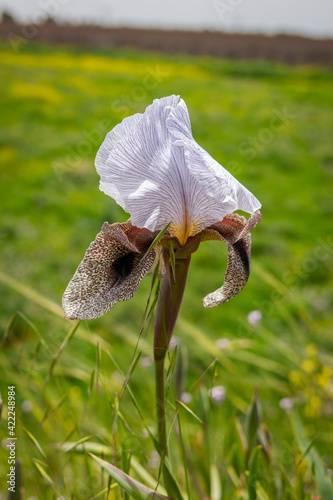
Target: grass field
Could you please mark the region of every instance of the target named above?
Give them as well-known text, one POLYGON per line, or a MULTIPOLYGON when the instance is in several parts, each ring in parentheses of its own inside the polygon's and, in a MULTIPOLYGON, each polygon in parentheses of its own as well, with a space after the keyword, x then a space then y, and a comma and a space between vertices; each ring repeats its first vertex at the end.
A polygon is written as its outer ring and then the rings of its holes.
MULTIPOLYGON (((179 93, 188 105, 194 138, 261 200, 263 220, 253 234, 251 278, 239 297, 214 309, 203 309, 200 299, 222 285, 227 249, 216 242, 203 243, 193 257, 176 334, 179 341, 176 370, 169 391, 168 422, 173 473, 184 495, 191 499, 333 499, 333 457, 332 220, 333 156, 331 134, 333 126, 333 71, 319 67, 292 67, 260 62, 233 62, 207 58, 171 56, 125 50, 95 50, 47 47, 29 42, 16 54, 9 45, 1 44, 0 183, 1 216, 0 319, 4 333, 0 354, 0 385, 3 402, 0 459, 0 498, 7 498, 8 450, 7 407, 8 386, 15 385, 16 409, 16 456, 21 466, 16 478, 24 499, 57 499, 129 498, 87 452, 91 451, 154 489, 160 468, 147 428, 154 427, 154 387, 152 357, 152 328, 147 328, 136 346, 150 285, 150 277, 145 278, 133 300, 120 304, 102 319, 74 325, 62 318, 61 295, 86 250, 104 222, 126 221, 128 215, 97 188, 99 179, 94 167, 94 157, 106 133, 127 115, 142 111, 155 98, 179 93), (224 387, 223 403, 210 397, 212 387, 224 387), (174 401, 181 393, 189 393, 185 408, 174 401), (252 325, 248 314, 259 310, 263 318, 252 325), (125 376, 130 374, 129 389, 123 389, 125 376), (139 362, 133 365, 134 353, 142 353, 139 362), (258 391, 262 412, 254 395, 258 391)), ((174 364, 170 351, 170 374, 174 364)))

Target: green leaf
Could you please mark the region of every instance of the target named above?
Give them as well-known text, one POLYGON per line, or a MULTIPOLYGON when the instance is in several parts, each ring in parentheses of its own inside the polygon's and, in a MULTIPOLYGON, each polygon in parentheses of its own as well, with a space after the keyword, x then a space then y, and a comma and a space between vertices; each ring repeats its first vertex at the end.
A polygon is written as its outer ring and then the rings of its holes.
POLYGON ((171 490, 172 498, 172 500, 184 500, 184 498, 180 490, 176 480, 173 474, 172 475, 171 465, 168 456, 164 455, 163 454, 162 459, 163 474, 165 485, 168 485, 168 489, 171 490))
POLYGON ((34 437, 32 433, 28 431, 24 426, 23 429, 28 436, 35 445, 37 449, 43 457, 44 458, 46 459, 47 458, 46 455, 40 445, 36 438, 34 437))
POLYGON ((169 241, 169 257, 170 265, 174 281, 175 283, 176 281, 176 276, 175 272, 176 262, 174 250, 173 246, 171 241, 169 241))
POLYGON ((149 488, 136 480, 132 478, 116 467, 109 463, 99 458, 92 454, 90 454, 93 459, 97 461, 100 465, 119 485, 119 486, 135 500, 139 500, 158 499, 173 500, 168 497, 157 492, 149 488))
POLYGON ((58 351, 53 359, 50 364, 49 372, 48 373, 45 381, 45 385, 47 385, 51 378, 55 365, 58 361, 61 355, 66 348, 73 337, 80 324, 80 320, 72 326, 64 340, 61 345, 58 351))
POLYGON ((241 483, 240 479, 237 474, 234 468, 230 464, 227 468, 227 473, 233 484, 236 488, 239 488, 241 483))
POLYGON ((212 500, 221 500, 222 498, 222 493, 221 482, 218 470, 216 464, 211 464, 210 469, 211 499, 212 500))
POLYGON ((246 435, 247 439, 248 447, 248 459, 255 446, 260 425, 262 418, 262 411, 257 389, 256 390, 253 399, 246 415, 245 422, 246 435))
POLYGON ((69 392, 67 392, 67 393, 63 395, 59 402, 53 407, 51 409, 47 408, 43 417, 40 423, 41 425, 53 414, 57 411, 68 398, 69 396, 69 392))
MULTIPOLYGON (((156 479, 153 478, 142 465, 138 462, 134 456, 132 456, 131 459, 131 469, 135 471, 136 475, 147 484, 147 486, 151 488, 155 488, 156 484, 156 479)), ((165 489, 164 489, 160 484, 158 488, 160 493, 165 495, 167 494, 165 489)))
POLYGON ((50 476, 46 471, 40 462, 36 460, 33 460, 33 462, 39 472, 45 483, 51 487, 54 491, 58 491, 57 485, 54 482, 50 476))
POLYGON ((121 390, 119 394, 119 399, 120 401, 126 389, 132 375, 142 354, 140 350, 139 352, 135 353, 130 366, 127 374, 123 383, 121 390))
POLYGON ((256 500, 257 498, 256 480, 257 478, 257 466, 259 454, 262 448, 259 444, 254 450, 251 457, 250 464, 249 473, 247 479, 249 498, 249 500, 256 500))
POLYGON ((177 404, 183 408, 198 421, 200 421, 198 422, 204 426, 207 426, 207 424, 196 415, 186 404, 179 400, 176 400, 177 404))
POLYGON ((112 456, 112 448, 103 444, 89 441, 90 442, 86 442, 87 438, 83 438, 83 441, 74 442, 66 441, 62 443, 58 443, 54 445, 55 448, 61 450, 65 453, 71 451, 71 452, 75 450, 75 454, 83 454, 87 452, 90 452, 102 454, 104 456, 112 456))
POLYGON ((319 495, 320 495, 323 500, 333 500, 333 484, 327 473, 320 456, 307 436, 301 420, 296 410, 290 413, 291 422, 296 440, 300 449, 307 461, 310 469, 314 469, 314 473, 319 495))
POLYGON ((179 432, 179 438, 182 454, 183 464, 185 476, 185 480, 186 486, 187 496, 188 500, 192 499, 191 498, 189 482, 188 477, 188 473, 187 469, 188 469, 187 463, 187 459, 186 455, 185 446, 183 439, 181 421, 179 412, 177 412, 177 416, 179 432))
POLYGON ((235 421, 236 429, 240 442, 243 455, 246 461, 246 458, 248 454, 248 445, 246 437, 242 427, 240 423, 238 418, 236 416, 235 421))
POLYGON ((44 308, 52 312, 58 316, 64 317, 64 312, 61 306, 54 302, 46 298, 41 294, 37 292, 30 287, 23 284, 19 281, 7 274, 0 271, 0 281, 11 288, 29 299, 44 308))
MULTIPOLYGON (((258 484, 257 482, 257 488, 258 500, 270 500, 269 496, 268 495, 264 489, 259 482, 258 484)), ((283 500, 287 500, 286 498, 283 500)))
POLYGON ((166 390, 168 391, 171 381, 175 371, 178 348, 177 346, 176 348, 171 351, 171 354, 168 368, 166 378, 165 387, 166 385, 166 390))
POLYGON ((1 348, 7 348, 11 346, 16 343, 23 343, 32 338, 36 335, 45 347, 45 343, 40 334, 38 330, 35 326, 24 314, 18 311, 12 315, 6 328, 3 336, 1 342, 1 348))
POLYGON ((89 399, 92 393, 94 384, 95 378, 96 373, 95 368, 94 368, 91 373, 89 382, 88 387, 87 397, 89 401, 89 399))
POLYGON ((186 381, 188 370, 188 365, 189 367, 188 361, 187 350, 185 346, 181 341, 177 347, 177 356, 173 379, 176 399, 180 399, 183 392, 184 392, 186 385, 186 381))
MULTIPOLYGON (((140 407, 128 383, 127 385, 127 391, 132 401, 147 432, 154 445, 157 452, 158 452, 160 456, 163 452, 158 442, 152 433, 144 417, 140 407)), ((107 353, 122 377, 124 380, 124 376, 118 364, 109 351, 107 351, 107 353)))
POLYGON ((93 435, 89 435, 75 442, 67 443, 69 442, 65 443, 58 447, 60 448, 66 453, 70 452, 77 448, 78 448, 84 451, 84 447, 82 447, 83 444, 90 440, 94 437, 93 435))
POLYGON ((144 310, 142 325, 140 329, 139 336, 140 337, 147 323, 151 317, 153 313, 158 298, 160 286, 159 273, 159 263, 158 261, 153 272, 152 278, 149 295, 146 303, 145 312, 144 310), (155 294, 152 305, 150 304, 155 284, 157 284, 156 287, 155 294))
POLYGON ((160 232, 155 238, 151 244, 143 257, 143 259, 148 255, 151 250, 155 247, 164 235, 168 229, 168 228, 170 224, 169 222, 160 232))

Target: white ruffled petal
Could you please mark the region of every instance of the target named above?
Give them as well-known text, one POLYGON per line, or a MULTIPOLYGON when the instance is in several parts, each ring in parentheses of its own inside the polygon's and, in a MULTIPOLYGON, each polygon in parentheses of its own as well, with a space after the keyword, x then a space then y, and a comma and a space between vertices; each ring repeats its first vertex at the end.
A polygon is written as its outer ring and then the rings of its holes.
POLYGON ((117 143, 124 139, 135 129, 142 119, 142 113, 138 113, 126 118, 119 124, 114 127, 106 136, 96 156, 95 165, 97 171, 101 178, 100 183, 100 190, 114 199, 121 206, 125 209, 124 202, 120 193, 110 179, 107 165, 107 161, 117 143))
POLYGON ((247 189, 201 147, 193 140, 189 147, 188 158, 188 166, 189 170, 200 186, 206 192, 209 197, 214 199, 214 205, 206 214, 206 218, 211 220, 211 223, 222 220, 225 215, 236 210, 242 210, 252 214, 261 207, 260 203, 251 192, 247 189))
POLYGON ((190 121, 188 110, 186 105, 183 99, 181 99, 177 105, 171 112, 167 120, 167 126, 173 136, 177 139, 186 139, 193 140, 190 121))
POLYGON ((169 230, 184 244, 187 238, 216 222, 222 220, 225 215, 238 209, 253 213, 261 207, 259 201, 226 170, 195 142, 192 136, 189 116, 185 102, 176 95, 156 100, 147 108, 144 114, 137 114, 124 120, 108 134, 96 157, 96 168, 101 177, 100 189, 112 197, 130 214, 133 225, 147 228, 152 231, 163 229, 170 222, 169 230))
POLYGON ((100 157, 103 161, 102 169, 98 164, 98 170, 101 176, 101 187, 105 192, 120 193, 122 207, 131 214, 132 223, 139 227, 146 227, 152 230, 160 230, 172 220, 181 220, 183 211, 182 190, 179 181, 178 169, 183 169, 184 165, 178 165, 175 159, 175 149, 171 135, 167 127, 167 118, 178 103, 180 97, 173 96, 157 100, 136 120, 133 128, 126 127, 124 135, 115 144, 113 135, 106 146, 110 146, 110 152, 108 156, 104 151, 100 157))

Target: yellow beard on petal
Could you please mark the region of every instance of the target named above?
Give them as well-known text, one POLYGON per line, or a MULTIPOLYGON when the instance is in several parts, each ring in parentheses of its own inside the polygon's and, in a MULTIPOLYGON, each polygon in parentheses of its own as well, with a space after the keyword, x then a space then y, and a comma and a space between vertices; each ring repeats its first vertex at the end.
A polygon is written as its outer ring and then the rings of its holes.
POLYGON ((169 230, 170 235, 177 238, 181 246, 185 245, 189 237, 194 236, 198 231, 198 226, 199 224, 189 218, 187 210, 186 209, 184 218, 180 224, 172 222, 170 225, 169 230))

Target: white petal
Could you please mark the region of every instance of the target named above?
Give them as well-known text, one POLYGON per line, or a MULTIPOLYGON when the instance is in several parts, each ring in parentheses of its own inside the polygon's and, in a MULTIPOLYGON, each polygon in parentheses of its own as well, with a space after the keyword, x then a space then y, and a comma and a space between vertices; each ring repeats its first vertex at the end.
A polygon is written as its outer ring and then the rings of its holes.
POLYGON ((161 230, 166 224, 171 223, 170 227, 175 233, 183 231, 185 237, 192 235, 215 222, 222 220, 225 215, 238 209, 253 213, 261 206, 257 199, 193 140, 186 104, 176 95, 154 101, 146 110, 144 114, 137 114, 124 120, 108 134, 96 157, 96 168, 101 177, 100 189, 112 197, 130 214, 133 225, 153 230, 161 230))
POLYGON ((170 131, 175 138, 182 139, 188 139, 193 140, 189 115, 188 112, 187 107, 183 99, 180 99, 178 104, 171 112, 167 120, 167 126, 170 131))
POLYGON ((116 192, 120 194, 122 206, 131 214, 132 223, 139 227, 146 227, 152 230, 160 230, 171 221, 181 221, 183 217, 183 202, 181 180, 179 172, 184 170, 184 165, 179 165, 178 151, 174 145, 172 136, 167 127, 167 120, 173 108, 177 106, 180 97, 173 96, 157 100, 135 121, 133 128, 126 128, 125 133, 121 139, 114 143, 114 135, 109 140, 110 152, 109 156, 104 152, 99 157, 104 162, 101 169, 98 161, 98 171, 101 176, 101 186, 105 192, 116 192))
MULTIPOLYGON (((189 144, 188 151, 188 168, 191 174, 196 180, 200 187, 207 195, 207 200, 202 219, 202 228, 206 227, 215 222, 222 220, 226 214, 238 210, 242 210, 252 214, 262 206, 250 191, 249 191, 223 167, 216 161, 201 147, 194 141, 189 144)), ((200 218, 200 212, 195 216, 200 218)))
POLYGON ((141 120, 143 115, 139 113, 126 118, 119 124, 114 127, 106 136, 96 156, 95 163, 96 169, 101 178, 100 183, 100 190, 114 199, 121 206, 125 209, 125 206, 121 195, 114 184, 110 180, 108 176, 108 170, 106 163, 109 156, 117 143, 125 138, 138 124, 141 120))

